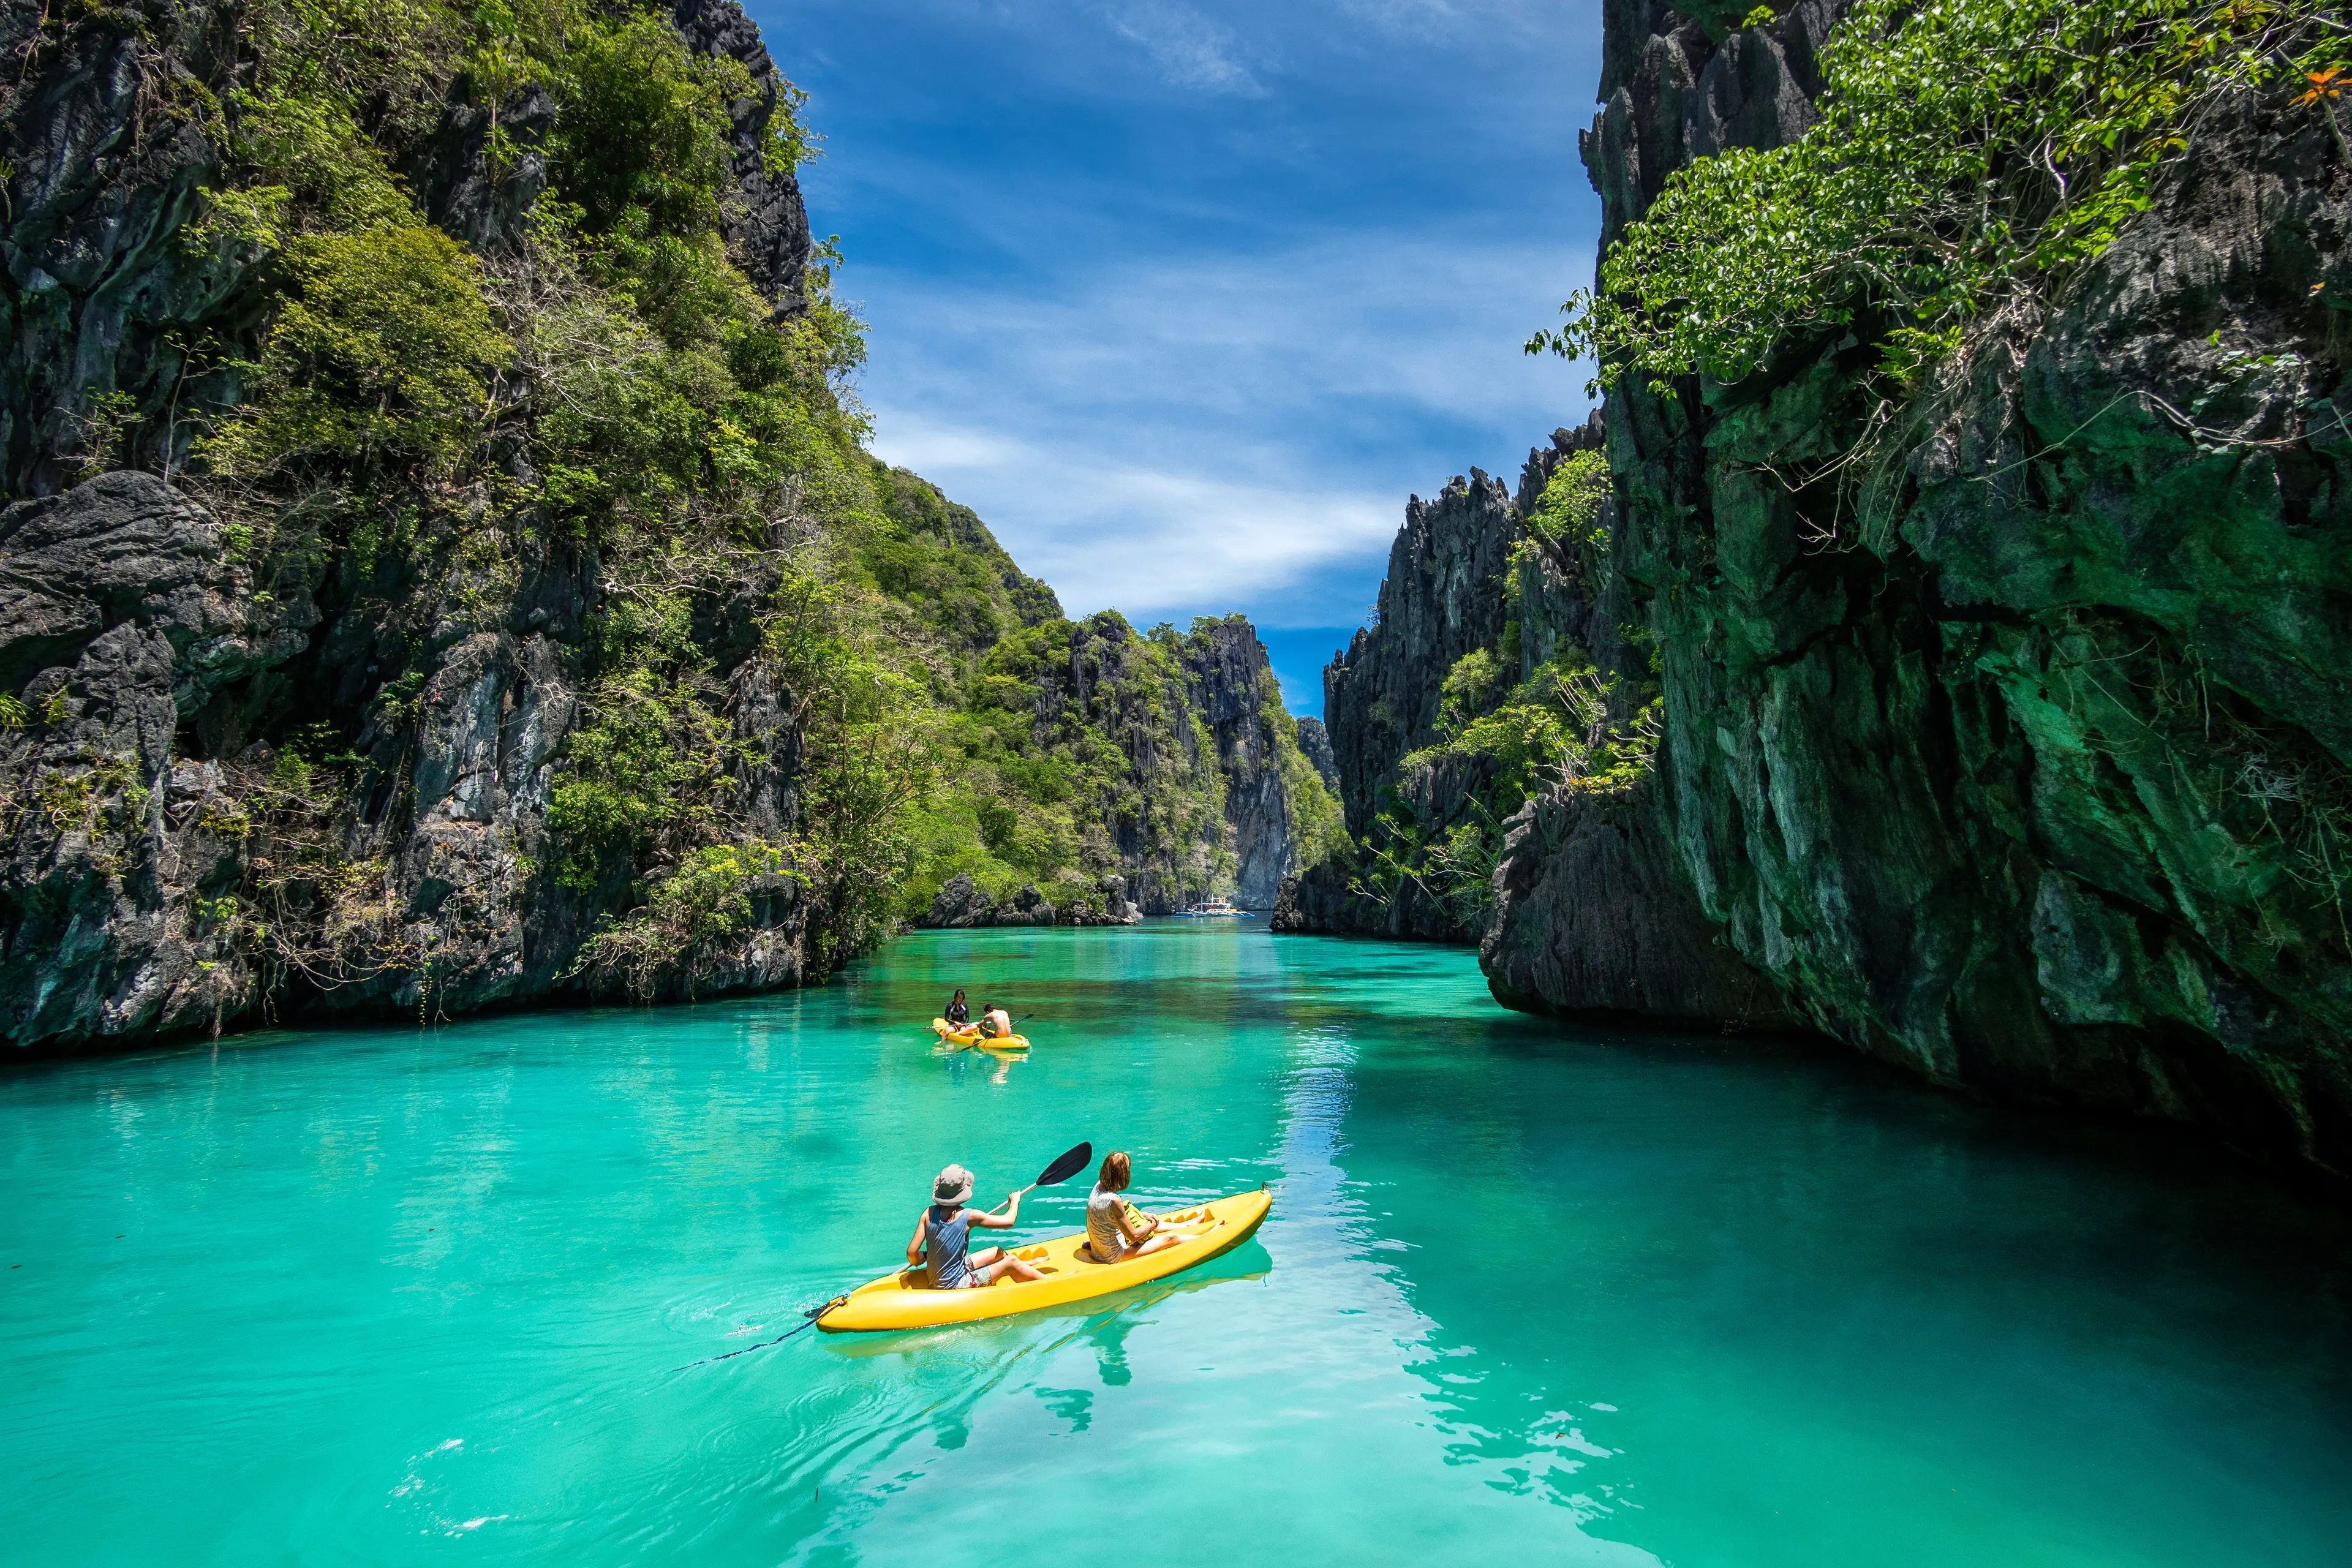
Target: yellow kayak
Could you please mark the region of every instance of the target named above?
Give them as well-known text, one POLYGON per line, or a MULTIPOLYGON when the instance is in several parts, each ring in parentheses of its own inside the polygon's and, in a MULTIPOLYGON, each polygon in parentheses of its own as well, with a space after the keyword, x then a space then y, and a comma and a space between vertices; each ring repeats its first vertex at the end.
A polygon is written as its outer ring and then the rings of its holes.
POLYGON ((944 1018, 935 1017, 931 1026, 943 1043, 960 1046, 977 1046, 986 1048, 1004 1050, 1024 1050, 1030 1047, 1025 1037, 1017 1034, 992 1038, 982 1036, 976 1026, 966 1026, 961 1028, 950 1025, 944 1018))
POLYGON ((1181 1245, 1110 1265, 1091 1262, 1077 1256, 1087 1235, 1082 1231, 1010 1249, 1011 1254, 1045 1270, 1046 1278, 1034 1281, 1001 1280, 991 1287, 948 1290, 927 1289, 921 1267, 885 1276, 858 1288, 817 1319, 818 1328, 832 1333, 893 1331, 977 1321, 1085 1300, 1184 1271, 1238 1247, 1255 1232, 1270 1208, 1270 1193, 1261 1188, 1165 1215, 1160 1228, 1187 1237, 1181 1245))

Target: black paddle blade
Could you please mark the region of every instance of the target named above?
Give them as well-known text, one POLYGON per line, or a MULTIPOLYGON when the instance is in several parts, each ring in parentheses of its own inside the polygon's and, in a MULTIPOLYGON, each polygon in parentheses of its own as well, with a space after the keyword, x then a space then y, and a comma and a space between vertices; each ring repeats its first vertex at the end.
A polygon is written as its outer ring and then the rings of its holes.
POLYGON ((1056 1158, 1038 1177, 1034 1186, 1046 1186, 1060 1184, 1087 1167, 1092 1160, 1091 1142, 1082 1142, 1056 1158))

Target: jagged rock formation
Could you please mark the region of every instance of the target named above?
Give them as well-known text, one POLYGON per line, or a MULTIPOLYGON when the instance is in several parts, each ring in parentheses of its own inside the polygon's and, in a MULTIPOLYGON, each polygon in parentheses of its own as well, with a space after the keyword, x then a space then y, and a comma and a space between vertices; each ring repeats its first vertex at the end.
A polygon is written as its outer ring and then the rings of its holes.
MULTIPOLYGON (((2080 287, 1987 339, 1895 416, 1863 522, 1831 481, 1797 482, 1866 436, 1856 372, 1873 351, 1850 340, 1800 346, 1738 386, 1688 385, 1677 402, 1620 386, 1608 401, 1609 452, 1620 505, 1610 552, 1662 648, 1665 731, 1652 802, 1676 877, 1796 1016, 1869 1054, 2004 1098, 2179 1118, 2277 1163, 2352 1176, 2352 958, 2345 933, 2342 829, 2352 797, 2352 648, 2335 614, 2352 520, 2343 299, 2352 294, 2352 182, 2316 116, 2242 102, 2200 126, 2185 161, 2080 287), (2214 436, 2192 437, 2175 415, 2204 398, 2214 436), (2289 356, 2261 375, 2236 369, 2263 353, 2289 356)), ((1583 146, 1612 239, 1683 162, 1726 145, 1770 145, 1808 123, 1813 54, 1839 7, 1805 0, 1760 28, 1632 2, 1609 8, 1602 115, 1583 146)), ((1605 1004, 1517 890, 1570 877, 1590 818, 1544 828, 1538 810, 1499 874, 1507 894, 1486 954, 1500 994, 1570 1010, 1605 1004)), ((1614 872, 1568 902, 1601 930, 1613 912, 1614 872)))
POLYGON ((1279 692, 1265 650, 1249 624, 1237 616, 1204 624, 1189 640, 1182 657, 1195 711, 1207 727, 1224 784, 1223 814, 1234 858, 1232 901, 1247 910, 1271 910, 1284 879, 1297 870, 1297 837, 1279 752, 1286 735, 1279 692))
POLYGON ((743 273, 781 314, 793 315, 806 308, 803 287, 811 252, 812 236, 794 170, 772 168, 760 140, 782 102, 783 83, 756 26, 735 0, 671 0, 672 21, 696 54, 733 58, 744 65, 756 89, 755 95, 730 106, 734 124, 731 199, 721 215, 721 230, 743 273))
MULTIPOLYGON (((1673 400, 1620 385, 1604 422, 1614 490, 1600 549, 1580 562, 1519 551, 1516 621, 1493 579, 1528 511, 1490 482, 1453 487, 1400 535, 1380 616, 1327 677, 1327 707, 1351 833, 1379 833, 1381 802, 1443 823, 1452 782, 1439 769, 1400 780, 1397 759, 1428 742, 1450 661, 1514 628, 1523 668, 1571 644, 1616 678, 1643 675, 1648 656, 1612 628, 1654 637, 1664 730, 1652 775, 1630 789, 1540 791, 1510 822, 1480 951, 1496 996, 1515 1007, 1691 1023, 1798 1023, 1946 1083, 2015 1099, 2194 1121, 2266 1160, 2352 1177, 2352 1063, 2342 1045, 2352 994, 2344 830, 2352 821, 2352 648, 2326 605, 2341 587, 2352 455, 2342 300, 2352 293, 2352 182, 2317 115, 2242 101, 2207 121, 2149 209, 2071 292, 1985 336, 1901 409, 1879 410, 1859 384, 1877 350, 1854 337, 1799 346, 1735 387, 1692 382, 1673 400), (1858 518, 1839 460, 1889 414, 1858 518)), ((1629 1, 1608 8, 1601 114, 1581 142, 1612 243, 1679 166, 1727 147, 1777 145, 1811 124, 1819 49, 1842 11, 1837 0, 1802 0, 1751 28, 1745 9, 1629 1)), ((1284 927, 1465 937, 1475 922, 1349 896, 1346 868, 1322 866, 1285 892, 1284 927)))
MULTIPOLYGON (((459 571, 426 626, 378 613, 415 584, 329 574, 319 552, 262 558, 181 488, 200 406, 235 404, 237 374, 217 345, 253 351, 274 289, 257 246, 192 241, 189 226, 225 161, 200 116, 156 107, 158 83, 210 83, 222 93, 243 64, 234 15, 200 5, 150 0, 135 9, 63 23, 18 6, 0 25, 0 45, 26 67, 5 101, 11 221, 3 234, 9 353, 0 382, 0 456, 10 494, 39 497, 0 513, 0 687, 19 704, 0 740, 10 835, 0 893, 6 1040, 46 1048, 238 1022, 274 993, 283 1005, 453 1012, 576 989, 572 960, 599 917, 626 904, 626 883, 568 887, 524 868, 544 844, 551 762, 578 717, 581 647, 600 595, 593 556, 556 548, 513 570, 497 560, 459 571), (301 716, 358 714, 346 761, 370 780, 346 819, 314 820, 299 796, 311 763, 268 740, 301 716), (358 973, 305 973, 302 951, 364 930, 374 961, 358 973), (124 405, 112 452, 90 430, 109 394, 124 405), (234 937, 264 918, 280 932, 270 954, 234 937), (128 467, 74 483, 94 457, 128 467), (187 348, 201 336, 217 346, 203 363, 187 348)), ((800 311, 809 234, 793 174, 767 170, 761 146, 782 82, 738 6, 681 0, 679 22, 691 44, 743 59, 759 92, 735 107, 740 199, 727 208, 738 251, 780 315, 800 311)), ((520 154, 494 178, 484 164, 488 110, 454 100, 400 162, 423 212, 482 249, 499 249, 547 183, 541 140, 552 106, 533 89, 502 120, 520 154)), ((716 597, 698 631, 729 686, 745 821, 780 837, 793 826, 799 735, 716 597)), ((790 879, 753 877, 746 929, 663 984, 667 993, 794 984, 803 975, 810 908, 790 879)))
POLYGON ((1335 753, 1327 730, 1321 720, 1311 716, 1302 716, 1297 721, 1297 739, 1300 751, 1336 797, 1341 787, 1335 753))
POLYGON ((0 882, 11 960, 0 968, 0 1000, 18 1040, 189 1026, 236 1004, 247 976, 226 943, 185 937, 193 900, 236 887, 245 817, 226 791, 219 765, 177 763, 173 741, 183 713, 197 712, 220 688, 269 668, 300 649, 319 616, 307 593, 296 591, 257 605, 250 572, 226 561, 211 518, 152 476, 110 473, 57 499, 14 504, 0 521, 0 684, 22 694, 37 720, 0 739, 10 777, 39 782, 20 812, 0 882), (100 768, 135 786, 126 820, 110 824, 100 768))
MULTIPOLYGON (((1348 833, 1358 844, 1379 836, 1383 792, 1394 799, 1400 784, 1399 763, 1408 753, 1438 740, 1439 685, 1456 661, 1475 648, 1500 647, 1509 613, 1503 592, 1513 548, 1521 540, 1521 511, 1502 482, 1475 468, 1445 485, 1433 501, 1411 497, 1377 602, 1377 625, 1357 630, 1349 647, 1325 670, 1325 719, 1348 833)), ((1438 941, 1475 941, 1476 932, 1458 912, 1408 881, 1383 901, 1350 893, 1351 868, 1328 863, 1307 868, 1286 893, 1274 923, 1279 932, 1350 932, 1438 941)), ((1405 781, 1404 808, 1424 822, 1452 823, 1481 780, 1440 769, 1405 781)), ((1534 488, 1542 487, 1538 462, 1531 458, 1534 488)))
MULTIPOLYGON (((1413 499, 1392 552, 1376 626, 1360 630, 1326 673, 1326 699, 1350 835, 1360 847, 1382 846, 1399 817, 1428 833, 1471 821, 1496 768, 1494 758, 1445 756, 1433 765, 1406 766, 1407 757, 1441 739, 1441 684, 1464 656, 1486 649, 1507 660, 1522 680, 1564 652, 1585 652, 1614 670, 1634 662, 1621 630, 1632 615, 1629 584, 1527 526, 1553 472, 1574 453, 1597 451, 1605 437, 1598 417, 1529 454, 1515 494, 1477 471, 1447 486, 1433 504, 1413 499)), ((1273 924, 1277 932, 1356 933, 1446 942, 1478 942, 1495 994, 1511 1005, 1543 1011, 1563 998, 1570 1011, 1661 1023, 1783 1024, 1786 1016, 1772 988, 1728 952, 1681 878, 1658 821, 1651 785, 1622 795, 1592 795, 1558 785, 1538 790, 1503 826, 1492 904, 1448 900, 1412 880, 1372 897, 1355 866, 1335 861, 1311 867, 1285 888, 1273 924)))
MULTIPOLYGON (((96 396, 127 390, 143 408, 162 408, 183 381, 189 396, 222 395, 226 371, 188 377, 189 363, 170 341, 176 330, 232 311, 261 258, 241 250, 190 258, 175 241, 219 165, 218 153, 192 119, 177 116, 142 125, 150 83, 180 70, 221 80, 236 54, 207 7, 155 1, 51 35, 45 7, 12 5, 0 14, 0 52, 26 68, 1 91, 12 174, 5 183, 8 218, 0 238, 8 283, 1 323, 12 348, 10 374, 0 381, 0 481, 12 497, 51 494, 72 481, 96 396)), ((169 424, 143 432, 140 466, 163 466, 169 424)))

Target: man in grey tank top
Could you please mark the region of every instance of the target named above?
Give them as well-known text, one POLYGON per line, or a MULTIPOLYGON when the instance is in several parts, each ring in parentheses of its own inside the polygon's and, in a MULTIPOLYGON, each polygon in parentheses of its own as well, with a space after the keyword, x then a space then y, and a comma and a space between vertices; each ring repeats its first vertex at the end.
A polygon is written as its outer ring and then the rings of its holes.
POLYGON ((933 1203, 921 1213, 906 1253, 909 1266, 922 1265, 929 1287, 942 1289, 985 1287, 1002 1279, 1034 1280, 1045 1278, 1041 1271, 995 1246, 972 1253, 967 1248, 971 1228, 1006 1229, 1016 1225, 1021 1194, 1011 1194, 1004 1215, 965 1207, 975 1187, 974 1174, 959 1164, 950 1164, 935 1178, 933 1203))

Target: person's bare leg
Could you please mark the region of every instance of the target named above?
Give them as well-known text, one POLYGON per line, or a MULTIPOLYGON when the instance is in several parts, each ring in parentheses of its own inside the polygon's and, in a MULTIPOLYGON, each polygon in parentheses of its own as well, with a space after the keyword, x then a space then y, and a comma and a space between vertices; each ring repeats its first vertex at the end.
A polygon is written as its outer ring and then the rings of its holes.
POLYGON ((1001 1260, 1006 1256, 1002 1247, 992 1247, 967 1255, 967 1267, 972 1268, 983 1268, 1001 1260))

